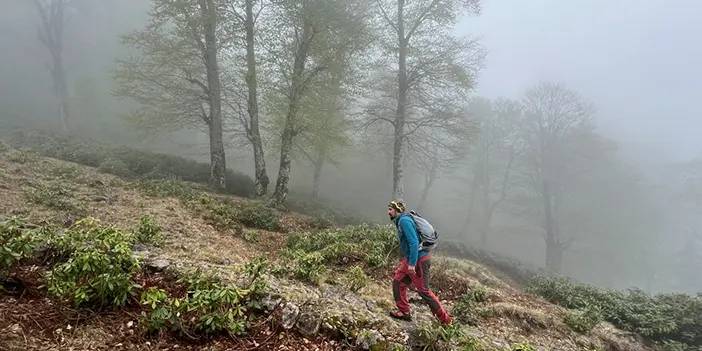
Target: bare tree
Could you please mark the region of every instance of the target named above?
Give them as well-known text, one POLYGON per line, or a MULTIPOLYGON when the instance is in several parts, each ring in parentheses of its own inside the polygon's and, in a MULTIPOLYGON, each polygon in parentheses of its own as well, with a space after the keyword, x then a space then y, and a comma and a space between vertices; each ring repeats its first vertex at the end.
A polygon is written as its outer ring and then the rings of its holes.
POLYGON ((50 59, 49 70, 51 74, 53 85, 53 91, 59 103, 59 114, 63 131, 68 133, 70 126, 69 96, 67 85, 67 81, 63 58, 64 42, 65 10, 70 1, 68 0, 33 0, 39 14, 41 22, 38 28, 40 42, 47 48, 50 54, 50 59))
POLYGON ((578 171, 572 169, 572 149, 569 144, 570 138, 581 130, 589 128, 592 108, 576 93, 555 83, 543 83, 527 91, 523 102, 525 109, 524 119, 521 124, 524 132, 523 137, 526 143, 526 155, 529 166, 533 189, 541 201, 543 212, 544 239, 546 246, 546 268, 552 272, 560 272, 562 265, 564 251, 572 244, 573 237, 564 237, 560 224, 561 211, 564 201, 564 194, 571 172, 578 171))
POLYGON ((450 101, 460 101, 471 87, 482 56, 475 42, 454 38, 450 32, 452 27, 461 8, 478 13, 478 1, 433 0, 408 1, 404 0, 375 0, 376 7, 383 26, 380 36, 388 57, 397 57, 397 62, 384 62, 386 66, 396 73, 395 100, 395 110, 393 114, 373 115, 373 121, 385 121, 391 125, 393 134, 393 197, 403 197, 403 155, 406 150, 406 141, 419 129, 431 129, 441 123, 442 115, 435 113, 427 113, 435 104, 435 99, 450 101))
POLYGON ((115 78, 118 83, 114 94, 132 99, 140 105, 130 116, 131 121, 152 129, 176 129, 195 126, 203 128, 209 137, 211 178, 211 186, 223 190, 226 186, 225 172, 226 168, 222 126, 222 92, 218 54, 221 44, 218 40, 221 35, 217 1, 213 0, 200 0, 196 3, 183 1, 154 0, 149 22, 144 30, 134 32, 124 37, 125 44, 141 51, 142 55, 118 62, 118 67, 115 78))

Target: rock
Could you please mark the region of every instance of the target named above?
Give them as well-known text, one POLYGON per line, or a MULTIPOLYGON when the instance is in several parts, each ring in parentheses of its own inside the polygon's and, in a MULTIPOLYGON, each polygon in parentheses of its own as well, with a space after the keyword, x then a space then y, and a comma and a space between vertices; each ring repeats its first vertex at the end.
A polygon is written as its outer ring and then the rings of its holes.
POLYGON ((156 259, 148 261, 146 264, 147 268, 157 272, 163 271, 169 267, 170 266, 170 262, 168 260, 160 258, 161 259, 156 259))
POLYGON ((364 350, 370 350, 374 349, 374 346, 379 344, 385 341, 384 337, 382 335, 379 331, 372 329, 365 329, 358 333, 356 340, 356 345, 360 348, 364 350))
POLYGON ((94 202, 109 202, 109 198, 105 196, 96 196, 91 200, 94 202))
POLYGON ((318 314, 311 311, 305 311, 299 315, 296 325, 296 329, 303 335, 308 337, 316 335, 319 331, 321 325, 322 319, 318 314))
POLYGON ((295 324, 299 315, 300 311, 299 307, 292 303, 288 302, 282 307, 281 320, 281 325, 284 329, 288 330, 292 328, 295 324))
POLYGON ((282 300, 281 298, 273 295, 267 295, 261 301, 263 306, 266 310, 270 312, 276 309, 280 304, 282 300))

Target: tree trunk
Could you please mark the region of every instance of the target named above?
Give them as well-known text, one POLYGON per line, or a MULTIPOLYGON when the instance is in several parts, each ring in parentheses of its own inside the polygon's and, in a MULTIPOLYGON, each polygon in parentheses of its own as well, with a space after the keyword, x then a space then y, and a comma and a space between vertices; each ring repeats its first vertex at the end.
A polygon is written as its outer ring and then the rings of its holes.
POLYGON ((400 198, 404 196, 403 181, 402 158, 402 153, 404 137, 404 127, 406 119, 407 92, 408 88, 406 60, 407 58, 407 48, 408 44, 405 36, 404 21, 404 0, 398 0, 398 23, 397 25, 399 45, 398 80, 398 97, 394 128, 393 163, 393 198, 400 198))
POLYGON ((55 91, 56 96, 59 101, 59 113, 61 121, 61 126, 64 133, 68 133, 70 129, 69 118, 70 120, 69 99, 65 71, 63 66, 63 62, 60 51, 57 57, 54 58, 53 66, 54 74, 53 72, 55 91))
POLYGON ((225 155, 223 144, 222 127, 221 102, 221 85, 217 57, 217 45, 215 33, 217 19, 213 0, 199 0, 200 7, 203 23, 203 28, 205 39, 205 47, 204 58, 206 67, 208 86, 208 102, 210 107, 209 122, 209 132, 211 164, 210 184, 216 189, 221 190, 226 189, 226 181, 225 176, 226 172, 225 155))
POLYGON ((51 62, 50 71, 53 83, 53 91, 58 103, 58 109, 62 131, 66 133, 70 130, 70 119, 69 100, 65 69, 63 63, 63 37, 64 15, 65 4, 64 0, 53 0, 46 6, 37 0, 34 3, 39 13, 41 21, 39 29, 39 39, 49 51, 51 58, 51 62))
POLYGON ((254 21, 253 8, 253 4, 254 0, 246 0, 246 24, 245 22, 246 31, 247 69, 246 79, 248 91, 248 112, 250 120, 249 133, 249 138, 253 147, 255 167, 255 192, 256 196, 262 196, 266 194, 268 189, 269 179, 267 175, 263 147, 259 127, 259 116, 257 96, 257 79, 255 53, 254 21))
POLYGON ((469 239, 469 232, 475 216, 474 212, 476 200, 478 194, 479 186, 480 179, 479 178, 478 171, 473 171, 473 179, 471 183, 471 187, 468 202, 468 207, 465 221, 463 227, 465 239, 469 239))
POLYGON ((321 174, 324 163, 324 159, 320 157, 316 162, 314 162, 313 184, 312 197, 313 199, 317 200, 319 196, 319 191, 321 174))
POLYGON ((546 260, 545 265, 548 272, 555 273, 560 273, 562 264, 563 250, 564 249, 560 242, 557 224, 553 209, 553 198, 551 186, 547 180, 542 180, 542 196, 545 218, 545 226, 546 234, 545 238, 546 250, 546 260))
POLYGON ((431 188, 436 180, 436 170, 438 166, 435 161, 434 166, 431 170, 429 170, 425 177, 424 188, 423 188, 420 199, 417 206, 417 210, 419 213, 423 213, 427 198, 431 188))
POLYGON ((291 164, 291 154, 295 133, 297 114, 299 107, 299 101, 302 95, 304 87, 303 84, 305 69, 309 48, 312 39, 311 35, 312 31, 311 25, 307 20, 303 25, 302 41, 296 49, 292 79, 289 95, 289 101, 288 112, 286 116, 284 128, 281 139, 281 150, 279 170, 274 193, 271 200, 272 205, 279 207, 284 206, 288 193, 288 184, 290 176, 291 164))

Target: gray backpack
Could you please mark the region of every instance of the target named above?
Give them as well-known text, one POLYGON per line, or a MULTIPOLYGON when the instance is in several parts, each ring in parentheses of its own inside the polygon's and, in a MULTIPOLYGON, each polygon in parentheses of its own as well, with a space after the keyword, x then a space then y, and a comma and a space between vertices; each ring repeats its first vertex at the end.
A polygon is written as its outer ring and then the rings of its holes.
POLYGON ((414 222, 419 236, 420 244, 420 250, 422 249, 429 250, 435 248, 438 240, 438 234, 432 225, 429 221, 422 217, 414 211, 410 211, 409 215, 410 215, 414 222))

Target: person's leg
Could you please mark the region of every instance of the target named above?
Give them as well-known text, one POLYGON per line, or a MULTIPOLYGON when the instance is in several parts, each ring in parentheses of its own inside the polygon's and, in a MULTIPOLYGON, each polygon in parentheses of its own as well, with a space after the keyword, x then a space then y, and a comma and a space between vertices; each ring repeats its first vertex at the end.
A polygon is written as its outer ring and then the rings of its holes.
POLYGON ((403 259, 398 266, 395 271, 393 278, 393 294, 396 305, 398 309, 402 314, 409 315, 410 313, 410 306, 407 297, 407 293, 408 287, 412 282, 410 278, 407 274, 407 263, 405 259, 403 259))
POLYGON ((417 272, 412 281, 422 299, 429 305, 432 312, 442 323, 447 324, 451 323, 452 319, 446 311, 437 296, 433 293, 429 287, 430 269, 431 264, 429 256, 424 256, 418 261, 417 266, 418 267, 417 272))

